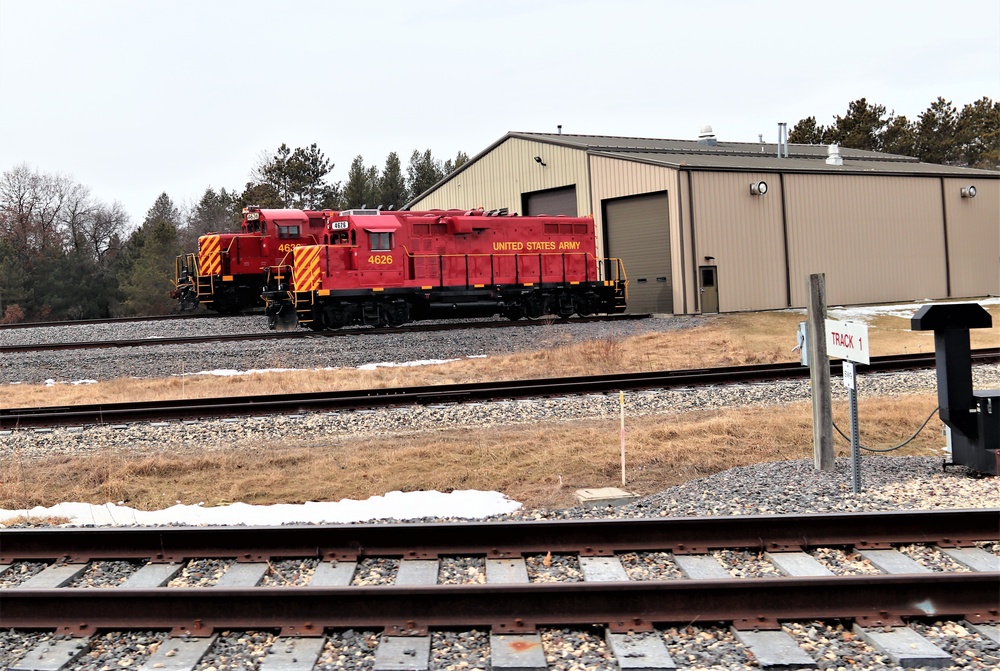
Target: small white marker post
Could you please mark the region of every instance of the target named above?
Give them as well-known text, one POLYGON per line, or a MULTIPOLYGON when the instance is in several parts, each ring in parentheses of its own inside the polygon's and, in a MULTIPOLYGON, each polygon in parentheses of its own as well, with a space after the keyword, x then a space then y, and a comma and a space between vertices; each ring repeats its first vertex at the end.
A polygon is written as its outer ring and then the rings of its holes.
POLYGON ((621 428, 620 432, 621 440, 621 481, 623 486, 626 486, 625 463, 625 415, 624 392, 620 390, 621 428))
POLYGON ((850 419, 852 458, 852 490, 855 494, 859 493, 861 488, 859 435, 856 386, 855 363, 849 360, 843 360, 843 369, 844 383, 849 391, 850 419))
POLYGON ((860 445, 857 402, 856 363, 870 364, 867 325, 857 323, 826 320, 827 349, 828 355, 843 358, 843 375, 844 385, 849 391, 852 461, 852 490, 856 495, 861 490, 860 458, 860 445))

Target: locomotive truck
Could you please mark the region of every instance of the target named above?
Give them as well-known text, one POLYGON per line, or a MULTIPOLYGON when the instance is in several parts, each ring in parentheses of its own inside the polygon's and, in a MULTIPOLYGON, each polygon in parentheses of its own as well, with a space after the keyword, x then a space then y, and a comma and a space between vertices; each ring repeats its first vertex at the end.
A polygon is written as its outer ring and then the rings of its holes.
POLYGON ((170 294, 179 301, 179 310, 192 310, 202 304, 211 310, 226 314, 234 314, 250 308, 263 306, 261 292, 266 280, 268 269, 282 261, 290 250, 299 245, 320 243, 331 211, 315 211, 291 209, 264 209, 257 207, 244 208, 240 232, 207 234, 199 238, 197 252, 177 256, 175 263, 175 289, 170 294))
POLYGON ((626 309, 627 280, 621 259, 597 259, 594 220, 589 217, 507 215, 505 211, 441 210, 426 212, 353 210, 323 213, 327 219, 317 244, 296 245, 282 262, 269 269, 263 298, 270 328, 285 330, 301 326, 315 330, 334 329, 348 325, 397 326, 411 321, 500 315, 513 320, 554 315, 559 317, 622 312, 626 309))

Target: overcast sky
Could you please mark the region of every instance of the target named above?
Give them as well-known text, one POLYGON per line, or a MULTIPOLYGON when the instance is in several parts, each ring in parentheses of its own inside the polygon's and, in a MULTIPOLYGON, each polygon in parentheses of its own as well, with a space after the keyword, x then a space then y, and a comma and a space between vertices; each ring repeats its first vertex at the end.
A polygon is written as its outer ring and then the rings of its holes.
POLYGON ((0 172, 24 162, 42 173, 67 175, 105 202, 121 201, 137 225, 162 191, 180 205, 196 203, 207 187, 242 190, 255 163, 284 142, 293 148, 314 143, 336 164, 331 179, 343 180, 356 154, 381 168, 389 151, 398 152, 405 166, 413 149, 431 149, 437 158, 452 158, 459 149, 473 156, 510 131, 555 132, 559 123, 565 133, 695 139, 702 124, 711 124, 721 141, 776 141, 779 120, 792 125, 810 114, 825 125, 861 96, 914 120, 939 95, 961 107, 984 96, 1000 100, 1000 0, 841 0, 835 3, 758 0, 293 0, 284 2, 255 0, 0 0, 0 172))

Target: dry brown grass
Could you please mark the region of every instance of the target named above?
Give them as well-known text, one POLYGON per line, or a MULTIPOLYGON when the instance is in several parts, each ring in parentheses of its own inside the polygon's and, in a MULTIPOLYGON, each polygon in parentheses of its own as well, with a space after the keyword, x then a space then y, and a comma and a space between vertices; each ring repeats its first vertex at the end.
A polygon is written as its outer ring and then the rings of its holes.
MULTIPOLYGON (((16 455, 0 459, 0 508, 19 509, 68 501, 99 503, 121 501, 140 509, 158 509, 179 502, 214 505, 237 501, 260 504, 361 499, 391 491, 476 489, 501 491, 530 507, 571 505, 576 488, 621 486, 618 419, 536 424, 503 428, 455 429, 333 443, 275 442, 208 453, 182 454, 167 448, 156 454, 130 455, 107 453, 85 458, 56 457, 29 462, 16 455)), ((800 313, 774 312, 719 316, 701 327, 653 334, 637 322, 635 336, 570 345, 557 342, 540 351, 419 368, 306 372, 226 378, 200 377, 159 380, 117 380, 84 387, 9 385, 4 402, 10 407, 187 397, 200 397, 433 384, 624 371, 693 368, 716 365, 795 360, 794 335, 800 313)), ((642 494, 741 465, 812 457, 811 411, 807 403, 788 406, 710 411, 628 418, 627 425, 627 488, 642 494)), ((862 443, 878 446, 894 444, 909 436, 937 404, 933 394, 860 400, 862 443)), ((881 317, 869 326, 873 355, 933 350, 932 334, 910 332, 907 319, 881 317)), ((895 454, 941 454, 941 422, 935 417, 915 442, 895 454)), ((1000 344, 1000 307, 992 306, 994 329, 973 331, 973 348, 1000 344)), ((848 423, 846 406, 834 409, 837 423, 846 430, 848 423)), ((838 438, 838 456, 847 455, 848 445, 838 438)))
MULTIPOLYGON (((207 453, 185 454, 169 449, 144 455, 102 454, 89 457, 54 457, 9 468, 0 485, 0 508, 18 509, 70 500, 97 504, 121 501, 138 509, 159 509, 178 502, 217 505, 237 501, 256 504, 362 499, 392 491, 477 489, 500 491, 530 507, 571 506, 575 489, 621 485, 619 420, 593 420, 479 429, 462 428, 342 442, 267 443, 207 453)), ((706 411, 628 418, 626 432, 626 481, 628 489, 642 494, 745 464, 812 457, 811 411, 806 403, 790 406, 706 411)), ((888 399, 864 399, 861 405, 862 441, 868 445, 885 446, 911 434, 937 403, 932 394, 888 399)), ((935 418, 917 441, 896 454, 940 454, 940 422, 935 418)), ((847 430, 847 409, 838 405, 835 420, 847 430)), ((848 445, 838 438, 838 456, 847 455, 848 445)))

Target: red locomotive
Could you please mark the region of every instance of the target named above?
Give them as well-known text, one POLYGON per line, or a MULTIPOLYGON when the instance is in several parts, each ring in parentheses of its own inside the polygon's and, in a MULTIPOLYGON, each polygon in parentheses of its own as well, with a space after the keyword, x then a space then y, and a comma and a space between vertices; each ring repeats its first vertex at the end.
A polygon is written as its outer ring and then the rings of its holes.
POLYGON ((180 310, 193 309, 203 303, 208 309, 227 314, 234 314, 248 308, 263 306, 261 291, 265 284, 268 269, 281 262, 295 246, 319 244, 325 232, 329 211, 307 211, 291 209, 262 209, 258 207, 244 207, 240 233, 213 233, 199 237, 198 252, 178 256, 175 263, 175 289, 171 295, 179 301, 180 310))
POLYGON ((327 219, 318 243, 295 246, 285 261, 271 268, 263 297, 270 327, 286 329, 301 325, 315 330, 332 329, 352 324, 394 326, 417 320, 500 315, 512 319, 624 312, 626 305, 627 280, 620 259, 596 259, 594 219, 559 216, 507 216, 505 212, 447 210, 424 212, 355 210, 321 213, 327 219))

